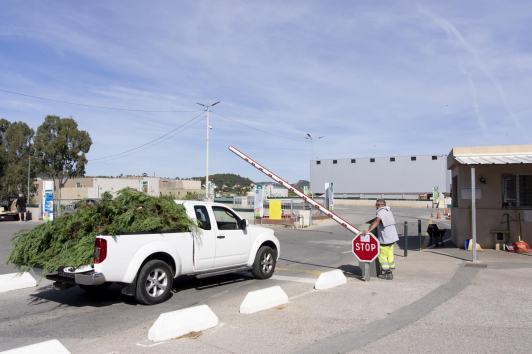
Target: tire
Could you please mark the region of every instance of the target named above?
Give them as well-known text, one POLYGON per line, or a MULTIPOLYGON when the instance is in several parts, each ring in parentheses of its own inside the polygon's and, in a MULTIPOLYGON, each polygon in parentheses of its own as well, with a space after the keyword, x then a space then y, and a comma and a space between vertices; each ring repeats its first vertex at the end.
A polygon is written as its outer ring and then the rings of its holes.
POLYGON ((267 246, 262 246, 257 253, 253 266, 253 274, 256 279, 267 279, 271 277, 275 271, 275 267, 277 255, 275 250, 267 246))
POLYGON ((98 285, 78 285, 81 289, 88 293, 93 294, 99 294, 105 292, 112 284, 112 282, 105 282, 105 283, 98 285))
POLYGON ((173 283, 173 273, 170 266, 166 262, 159 260, 149 260, 141 269, 138 276, 135 294, 135 298, 139 303, 147 305, 153 305, 161 303, 167 300, 170 295, 173 283))

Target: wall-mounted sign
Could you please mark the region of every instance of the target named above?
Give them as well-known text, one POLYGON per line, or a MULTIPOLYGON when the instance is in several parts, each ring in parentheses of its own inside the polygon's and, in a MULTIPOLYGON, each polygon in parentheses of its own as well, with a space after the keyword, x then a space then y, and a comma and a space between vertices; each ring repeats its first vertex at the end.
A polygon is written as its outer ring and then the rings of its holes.
MULTIPOLYGON (((461 198, 464 199, 472 199, 472 188, 470 187, 462 187, 461 190, 461 198)), ((481 187, 476 187, 475 190, 475 199, 481 199, 481 187)))
POLYGON ((43 218, 44 222, 53 221, 53 181, 44 181, 43 186, 43 197, 42 202, 43 208, 42 210, 43 214, 43 218))

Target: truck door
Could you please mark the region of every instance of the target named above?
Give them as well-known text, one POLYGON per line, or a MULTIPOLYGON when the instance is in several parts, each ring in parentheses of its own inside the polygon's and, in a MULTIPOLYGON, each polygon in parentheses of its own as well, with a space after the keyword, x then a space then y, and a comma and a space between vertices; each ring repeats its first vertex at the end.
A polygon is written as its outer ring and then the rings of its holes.
POLYGON ((213 267, 215 258, 216 250, 215 226, 211 222, 211 216, 209 215, 208 208, 204 205, 194 205, 193 210, 201 230, 203 234, 194 236, 194 257, 195 269, 198 270, 208 269, 213 267))
POLYGON ((246 263, 248 256, 250 239, 247 231, 239 228, 239 219, 237 215, 227 208, 219 206, 213 206, 212 208, 216 224, 216 254, 214 264, 215 268, 220 267, 237 265, 246 263))

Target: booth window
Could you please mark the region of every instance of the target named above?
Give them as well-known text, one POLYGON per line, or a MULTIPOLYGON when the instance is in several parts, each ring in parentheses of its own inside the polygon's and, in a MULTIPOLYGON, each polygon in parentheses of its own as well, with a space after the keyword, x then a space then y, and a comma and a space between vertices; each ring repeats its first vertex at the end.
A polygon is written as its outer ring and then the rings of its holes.
POLYGON ((337 160, 333 160, 333 164, 337 164, 337 160))
POLYGON ((375 162, 375 158, 370 158, 370 162, 374 163, 375 162))
POLYGON ((356 159, 351 159, 351 163, 356 163, 356 159))
POLYGON ((321 161, 316 161, 316 164, 319 165, 321 164, 321 161))
POLYGON ((532 175, 506 174, 502 174, 502 207, 505 209, 510 209, 514 208, 527 209, 532 208, 532 175))
POLYGON ((390 160, 390 162, 395 162, 395 157, 391 157, 390 160))
POLYGON ((432 160, 437 160, 437 156, 432 156, 432 160))
POLYGON ((411 161, 416 161, 416 157, 414 155, 412 158, 411 156, 411 161))

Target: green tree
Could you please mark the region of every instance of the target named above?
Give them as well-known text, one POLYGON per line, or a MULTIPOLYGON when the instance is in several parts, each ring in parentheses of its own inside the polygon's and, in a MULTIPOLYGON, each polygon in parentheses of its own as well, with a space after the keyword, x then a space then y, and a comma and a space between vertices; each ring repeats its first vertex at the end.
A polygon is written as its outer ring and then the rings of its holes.
MULTIPOLYGON (((31 162, 35 166, 35 160, 33 152, 33 148, 32 139, 34 135, 34 131, 25 122, 15 122, 11 123, 3 118, 0 122, 0 194, 11 196, 21 193, 28 196, 28 202, 32 195, 38 187, 32 184, 30 186, 30 191, 27 190, 28 182, 28 163, 31 162)), ((37 174, 34 168, 29 175, 30 179, 33 180, 37 174)))
POLYGON ((73 177, 84 176, 87 162, 85 155, 89 151, 92 141, 88 133, 83 130, 78 130, 78 125, 72 117, 68 118, 61 118, 57 116, 48 115, 45 119, 42 125, 38 127, 34 141, 36 154, 40 170, 48 175, 54 182, 54 189, 59 188, 59 198, 61 198, 61 190, 68 179, 73 177), (56 179, 60 185, 56 187, 56 179))

